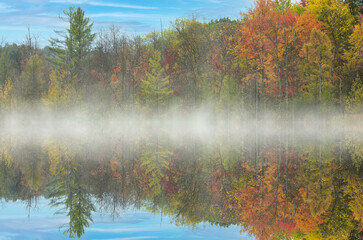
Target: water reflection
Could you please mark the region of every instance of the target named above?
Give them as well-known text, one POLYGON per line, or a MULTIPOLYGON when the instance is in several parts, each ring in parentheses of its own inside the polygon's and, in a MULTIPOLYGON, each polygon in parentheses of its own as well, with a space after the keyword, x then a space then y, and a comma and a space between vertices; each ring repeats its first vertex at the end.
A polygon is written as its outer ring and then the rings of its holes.
POLYGON ((140 137, 131 136, 112 139, 104 143, 90 139, 74 139, 52 138, 35 141, 24 138, 2 137, 0 152, 0 192, 4 205, 11 205, 13 201, 23 201, 28 211, 36 206, 37 200, 44 197, 55 214, 59 214, 67 218, 67 223, 60 226, 66 237, 81 237, 92 223, 94 214, 101 212, 109 215, 116 220, 125 209, 145 209, 150 212, 159 214, 170 219, 176 226, 195 226, 204 222, 223 227, 239 226, 242 232, 247 232, 257 239, 282 239, 286 238, 301 239, 358 239, 363 237, 363 139, 359 133, 321 131, 315 134, 290 133, 270 134, 256 132, 252 134, 216 137, 206 142, 196 138, 187 136, 177 139, 168 138, 160 134, 151 134, 140 137))

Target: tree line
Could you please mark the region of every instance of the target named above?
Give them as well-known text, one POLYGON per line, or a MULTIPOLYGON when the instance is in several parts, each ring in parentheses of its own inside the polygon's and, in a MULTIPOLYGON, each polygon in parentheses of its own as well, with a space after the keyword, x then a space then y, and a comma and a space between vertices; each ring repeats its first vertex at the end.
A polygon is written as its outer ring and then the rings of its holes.
POLYGON ((70 7, 64 11, 62 19, 69 24, 68 28, 49 41, 49 46, 39 49, 36 37, 29 32, 23 44, 4 44, 0 50, 0 100, 2 112, 27 110, 36 104, 54 109, 66 109, 76 106, 84 106, 91 111, 118 110, 160 114, 172 108, 184 111, 204 106, 227 116, 231 112, 248 112, 260 119, 265 112, 272 110, 284 116, 293 116, 305 110, 312 110, 328 114, 335 111, 353 113, 360 113, 363 109, 362 57, 363 41, 362 3, 358 1, 324 0, 303 1, 293 4, 288 0, 258 0, 250 10, 241 14, 241 19, 235 20, 224 18, 202 23, 195 18, 174 20, 168 28, 142 35, 130 36, 113 26, 96 34, 92 32, 93 24, 81 8, 70 7))

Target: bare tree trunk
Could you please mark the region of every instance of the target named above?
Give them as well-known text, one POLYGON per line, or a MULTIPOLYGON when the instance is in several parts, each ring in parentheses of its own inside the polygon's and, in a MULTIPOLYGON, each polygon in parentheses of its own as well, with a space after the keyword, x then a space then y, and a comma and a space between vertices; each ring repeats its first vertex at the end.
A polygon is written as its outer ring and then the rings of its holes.
POLYGON ((258 156, 258 147, 259 149, 258 142, 258 107, 259 103, 258 94, 258 78, 256 73, 255 80, 255 163, 257 168, 258 156))
POLYGON ((320 55, 319 64, 319 113, 321 113, 322 95, 322 65, 321 67, 322 63, 322 58, 320 55))
POLYGON ((343 116, 344 116, 343 106, 342 93, 342 79, 343 78, 339 77, 340 82, 339 91, 339 95, 340 107, 340 111, 343 116))
MULTIPOLYGON (((282 97, 282 84, 280 70, 279 62, 278 47, 278 40, 277 31, 275 34, 276 47, 275 51, 276 49, 276 63, 278 76, 279 86, 279 108, 281 111, 282 97)), ((280 113, 281 115, 281 112, 280 113)))
POLYGON ((288 119, 289 113, 288 114, 289 107, 289 99, 288 86, 289 88, 288 83, 288 66, 287 49, 287 38, 286 31, 284 31, 285 37, 285 68, 286 66, 285 73, 285 83, 286 99, 286 115, 288 119))
MULTIPOLYGON (((297 58, 296 38, 296 32, 294 28, 294 49, 295 57, 294 55, 295 65, 295 81, 294 85, 296 89, 296 93, 298 91, 299 87, 298 81, 298 77, 297 58)), ((295 127, 295 91, 293 88, 292 97, 293 103, 292 114, 293 122, 292 120, 293 128, 293 133, 294 135, 295 127)))

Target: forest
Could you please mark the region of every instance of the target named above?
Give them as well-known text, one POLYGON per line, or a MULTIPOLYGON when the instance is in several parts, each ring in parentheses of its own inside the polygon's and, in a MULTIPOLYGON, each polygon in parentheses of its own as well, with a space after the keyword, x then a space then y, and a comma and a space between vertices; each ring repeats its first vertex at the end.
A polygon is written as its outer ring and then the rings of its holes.
POLYGON ((70 26, 62 32, 56 32, 58 37, 49 39, 49 45, 40 49, 37 37, 29 31, 22 44, 2 43, 0 50, 0 104, 2 113, 31 111, 35 108, 55 110, 65 110, 77 107, 89 113, 131 112, 161 116, 169 111, 186 112, 203 107, 220 116, 227 116, 232 113, 263 119, 266 113, 274 113, 277 118, 290 118, 308 112, 317 112, 327 117, 335 113, 359 115, 363 110, 362 54, 363 50, 363 39, 362 2, 353 0, 303 0, 299 3, 293 3, 289 0, 257 0, 253 8, 241 13, 241 18, 237 20, 226 18, 209 21, 200 21, 195 17, 175 20, 164 30, 161 23, 160 30, 141 35, 132 36, 113 26, 96 33, 92 30, 93 22, 80 7, 68 7, 60 17, 70 26))

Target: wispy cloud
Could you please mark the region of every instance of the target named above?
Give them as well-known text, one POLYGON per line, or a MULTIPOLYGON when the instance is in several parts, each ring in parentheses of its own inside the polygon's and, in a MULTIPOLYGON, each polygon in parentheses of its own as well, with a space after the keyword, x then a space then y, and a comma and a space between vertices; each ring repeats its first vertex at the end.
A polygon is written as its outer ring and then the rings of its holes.
POLYGON ((0 13, 8 13, 18 11, 18 10, 13 8, 9 5, 5 3, 1 3, 0 1, 0 13))
POLYGON ((53 27, 68 27, 67 23, 61 20, 57 17, 46 16, 42 15, 15 15, 13 16, 8 16, 2 19, 2 26, 27 26, 28 23, 30 26, 34 26, 53 27))
POLYGON ((142 236, 140 237, 135 237, 119 238, 115 238, 99 239, 102 240, 134 240, 149 239, 154 239, 158 237, 154 236, 142 236))
POLYGON ((143 6, 135 5, 120 4, 114 3, 110 3, 98 2, 92 1, 88 3, 93 6, 115 7, 122 8, 140 9, 158 9, 158 7, 143 6))
POLYGON ((21 0, 24 2, 32 4, 40 4, 44 3, 44 4, 48 3, 48 0, 21 0))
POLYGON ((92 18, 108 17, 123 18, 125 17, 130 18, 141 18, 145 19, 156 18, 160 17, 160 15, 154 14, 146 14, 128 13, 120 13, 116 12, 118 13, 103 13, 89 14, 88 16, 92 18))
POLYGON ((226 2, 222 0, 199 0, 199 2, 203 2, 216 4, 220 4, 226 2))
POLYGON ((92 6, 107 7, 122 8, 137 9, 141 9, 145 10, 150 9, 158 9, 158 7, 145 6, 137 5, 122 4, 116 3, 101 2, 97 1, 81 0, 52 0, 49 2, 54 3, 58 3, 77 4, 84 4, 92 6))
POLYGON ((2 9, 6 9, 11 8, 11 6, 5 3, 1 3, 0 1, 0 8, 2 9))
POLYGON ((137 232, 154 231, 158 231, 158 229, 153 229, 149 227, 147 228, 141 228, 138 226, 134 226, 136 227, 124 228, 113 228, 109 229, 101 228, 89 228, 89 231, 100 232, 114 232, 118 233, 127 232, 137 232))
POLYGON ((141 236, 139 237, 132 237, 122 238, 119 240, 133 240, 148 239, 154 239, 158 237, 154 236, 141 236))

